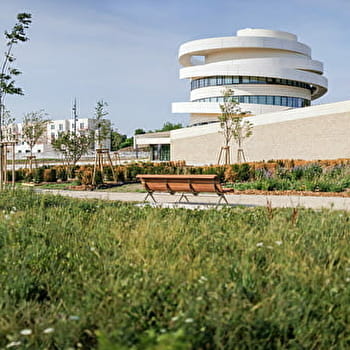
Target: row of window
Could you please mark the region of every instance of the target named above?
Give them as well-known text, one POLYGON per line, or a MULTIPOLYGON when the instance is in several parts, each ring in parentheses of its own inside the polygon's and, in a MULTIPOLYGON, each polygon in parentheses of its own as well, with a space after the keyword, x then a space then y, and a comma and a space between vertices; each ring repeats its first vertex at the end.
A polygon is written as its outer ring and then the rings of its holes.
MULTIPOLYGON (((59 130, 62 131, 63 131, 63 124, 59 124, 58 127, 59 130)), ((80 129, 84 129, 84 123, 80 123, 79 127, 80 129)), ((55 124, 51 124, 51 130, 54 130, 55 128, 55 124)), ((74 129, 74 124, 72 124, 72 129, 74 129)))
MULTIPOLYGON (((30 150, 28 149, 23 152, 27 153, 30 153, 30 150)), ((37 153, 41 153, 41 150, 39 149, 35 152, 37 153)), ((22 150, 18 150, 17 153, 22 153, 22 150)))
POLYGON ((215 76, 209 77, 196 79, 191 81, 191 90, 204 87, 211 86, 216 86, 238 84, 268 84, 285 85, 303 88, 308 89, 311 91, 314 89, 308 84, 303 82, 285 79, 273 78, 267 77, 245 76, 215 76))
MULTIPOLYGON (((232 99, 240 103, 255 104, 276 105, 297 108, 303 107, 310 106, 310 100, 305 99, 297 97, 277 96, 233 96, 232 99)), ((191 102, 213 102, 222 103, 228 98, 222 97, 210 97, 194 100, 191 102)))

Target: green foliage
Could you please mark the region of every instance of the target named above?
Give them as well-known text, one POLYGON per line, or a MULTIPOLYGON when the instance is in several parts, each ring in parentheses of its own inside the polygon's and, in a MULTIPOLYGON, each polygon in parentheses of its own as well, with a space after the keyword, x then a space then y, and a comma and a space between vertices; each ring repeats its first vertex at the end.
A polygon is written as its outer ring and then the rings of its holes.
POLYGON ((103 178, 102 174, 100 170, 97 170, 95 175, 95 179, 94 180, 96 185, 104 183, 103 182, 103 178))
MULTIPOLYGON (((1 66, 0 77, 0 130, 1 126, 4 109, 4 99, 7 94, 14 95, 12 94, 23 95, 23 92, 21 88, 15 86, 15 82, 14 78, 22 73, 18 69, 14 68, 11 64, 16 60, 12 52, 14 45, 20 42, 24 42, 28 40, 28 38, 26 35, 26 29, 28 29, 31 22, 31 14, 27 13, 19 13, 17 16, 17 22, 14 26, 10 32, 5 31, 5 35, 7 48, 4 59, 1 66)), ((2 136, 1 131, 0 132, 0 136, 2 136)))
POLYGON ((40 167, 34 170, 33 179, 35 183, 40 183, 44 181, 44 170, 46 170, 42 167, 40 167))
POLYGON ((48 195, 39 195, 29 191, 5 191, 0 194, 0 348, 5 348, 12 342, 21 342, 19 349, 65 349, 74 348, 107 350, 126 349, 349 349, 348 306, 350 302, 349 265, 350 213, 341 211, 294 209, 254 208, 226 208, 206 211, 177 209, 142 208, 115 202, 83 201, 48 195), (23 329, 31 329, 31 335, 20 334, 23 329))
POLYGON ((134 135, 136 135, 145 134, 146 132, 144 129, 140 128, 139 128, 135 130, 134 135))
POLYGON ((133 137, 129 137, 131 138, 127 138, 119 145, 119 149, 125 148, 128 147, 132 147, 134 143, 133 141, 133 137))
POLYGON ((335 165, 332 167, 322 167, 319 163, 314 163, 303 166, 296 166, 289 168, 279 165, 274 172, 265 168, 249 168, 243 169, 244 165, 234 164, 231 167, 233 173, 228 180, 233 183, 231 186, 238 190, 252 189, 273 191, 271 190, 291 190, 304 191, 331 192, 341 192, 350 188, 350 164, 335 165))
POLYGON ((93 140, 91 135, 79 134, 68 132, 64 132, 59 135, 57 139, 52 142, 52 146, 56 152, 58 152, 62 154, 65 160, 68 165, 70 173, 72 173, 74 167, 83 155, 88 153, 89 149, 91 148, 91 144, 93 140))
POLYGON ((164 126, 160 129, 157 129, 156 132, 162 132, 174 130, 178 129, 183 128, 183 125, 180 123, 176 123, 166 122, 162 125, 164 126))

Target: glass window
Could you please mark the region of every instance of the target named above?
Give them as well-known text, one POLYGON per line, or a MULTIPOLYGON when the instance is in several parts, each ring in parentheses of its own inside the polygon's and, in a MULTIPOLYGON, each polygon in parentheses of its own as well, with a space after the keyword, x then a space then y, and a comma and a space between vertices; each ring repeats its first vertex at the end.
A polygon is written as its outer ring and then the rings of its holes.
POLYGON ((266 96, 266 104, 271 105, 273 105, 274 104, 273 97, 274 96, 266 96))
POLYGON ((59 130, 62 131, 63 129, 63 124, 59 124, 59 130))
POLYGON ((55 125, 53 124, 51 124, 51 129, 55 129, 55 125))
POLYGON ((222 76, 218 76, 216 80, 216 84, 218 85, 222 85, 223 83, 223 77, 222 76))
POLYGON ((295 97, 277 96, 245 96, 239 95, 241 96, 234 96, 231 98, 226 98, 226 99, 222 96, 214 97, 210 97, 199 99, 193 100, 193 102, 211 102, 222 103, 226 101, 231 100, 241 103, 250 104, 259 104, 276 105, 289 107, 298 108, 310 105, 310 101, 295 97))
POLYGON ((235 84, 239 84, 240 80, 239 82, 239 78, 240 77, 237 76, 233 77, 233 79, 232 83, 235 84))
POLYGON ((242 79, 242 83, 250 83, 250 77, 246 76, 243 76, 242 79))
POLYGON ((248 104, 249 102, 249 96, 243 96, 243 102, 248 104))
POLYGON ((258 96, 249 96, 250 103, 254 104, 258 104, 258 96))
POLYGON ((211 77, 209 80, 209 85, 211 86, 215 86, 216 84, 216 77, 211 77))
POLYGON ((229 85, 232 84, 232 78, 230 77, 226 77, 228 76, 224 77, 224 83, 225 85, 229 85))
POLYGON ((266 96, 258 96, 258 104, 266 104, 266 96))

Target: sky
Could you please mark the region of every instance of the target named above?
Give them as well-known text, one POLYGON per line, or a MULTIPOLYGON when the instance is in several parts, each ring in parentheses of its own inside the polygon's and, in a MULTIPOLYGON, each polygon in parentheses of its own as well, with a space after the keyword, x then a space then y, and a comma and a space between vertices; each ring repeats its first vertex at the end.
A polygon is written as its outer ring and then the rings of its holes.
MULTIPOLYGON (((234 36, 237 30, 245 28, 263 28, 287 31, 296 34, 299 40, 312 48, 312 58, 324 63, 325 75, 328 79, 328 93, 312 104, 330 103, 350 99, 349 79, 350 47, 350 0, 156 0, 0 0, 0 34, 13 27, 18 12, 28 12, 32 14, 32 24, 28 31, 29 41, 16 46, 14 52, 17 59, 14 66, 24 73, 16 79, 17 85, 23 89, 25 96, 7 96, 6 106, 19 123, 25 113, 44 109, 52 119, 64 119, 72 117, 72 102, 77 99, 79 118, 93 117, 97 101, 102 100, 108 103, 107 111, 115 129, 130 136, 138 128, 149 130, 160 129, 165 122, 188 124, 188 115, 171 114, 171 102, 188 102, 190 91, 189 81, 179 79, 178 47, 185 41, 220 36, 234 36)), ((0 38, 0 54, 5 51, 5 40, 3 34, 0 38)))

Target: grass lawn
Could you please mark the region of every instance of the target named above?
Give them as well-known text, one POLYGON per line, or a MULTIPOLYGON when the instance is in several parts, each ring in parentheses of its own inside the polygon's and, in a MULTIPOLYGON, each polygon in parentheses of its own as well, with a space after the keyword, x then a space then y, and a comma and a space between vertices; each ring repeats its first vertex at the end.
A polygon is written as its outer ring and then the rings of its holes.
POLYGON ((159 349, 346 349, 350 347, 350 213, 342 211, 293 209, 253 208, 226 208, 206 211, 181 209, 139 208, 126 203, 78 200, 49 195, 40 195, 28 190, 15 192, 5 191, 0 194, 0 348, 29 349, 159 349))

